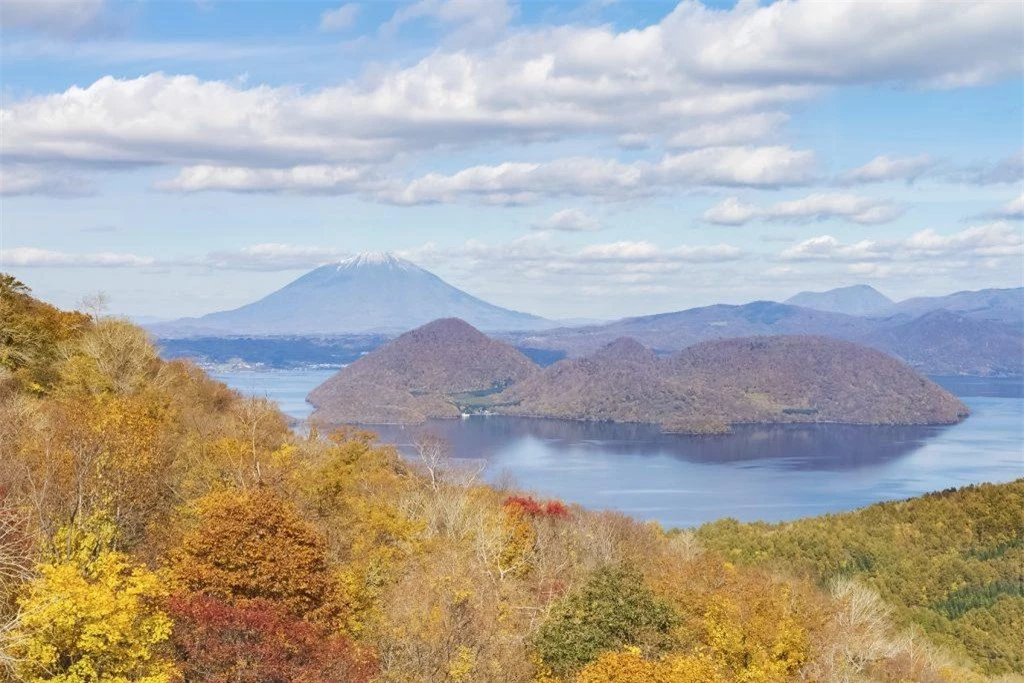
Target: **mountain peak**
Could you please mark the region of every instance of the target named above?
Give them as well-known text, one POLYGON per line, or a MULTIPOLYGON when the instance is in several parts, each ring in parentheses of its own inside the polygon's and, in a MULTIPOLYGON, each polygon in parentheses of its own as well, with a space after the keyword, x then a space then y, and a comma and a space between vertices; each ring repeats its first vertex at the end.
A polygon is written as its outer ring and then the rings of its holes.
POLYGON ((485 341, 490 339, 472 325, 459 318, 444 318, 435 320, 407 333, 402 336, 411 339, 435 338, 451 342, 485 341))
POLYGON ((655 353, 630 336, 623 336, 609 343, 590 356, 591 360, 612 361, 626 361, 647 362, 656 358, 655 353))
POLYGON ((851 315, 870 315, 891 306, 893 302, 870 285, 862 284, 855 285, 817 292, 805 291, 790 298, 784 303, 814 309, 851 315))
POLYGON ((342 270, 354 268, 375 267, 384 267, 392 269, 412 270, 418 268, 414 263, 399 257, 390 252, 380 251, 368 251, 359 253, 341 260, 336 265, 336 270, 342 270))
POLYGON ((236 309, 209 314, 202 317, 163 324, 159 332, 167 336, 182 336, 199 334, 270 335, 401 333, 437 319, 460 318, 473 327, 490 331, 524 330, 551 327, 551 322, 539 317, 493 305, 453 286, 418 265, 389 252, 368 252, 356 254, 336 263, 320 266, 259 300, 236 309))

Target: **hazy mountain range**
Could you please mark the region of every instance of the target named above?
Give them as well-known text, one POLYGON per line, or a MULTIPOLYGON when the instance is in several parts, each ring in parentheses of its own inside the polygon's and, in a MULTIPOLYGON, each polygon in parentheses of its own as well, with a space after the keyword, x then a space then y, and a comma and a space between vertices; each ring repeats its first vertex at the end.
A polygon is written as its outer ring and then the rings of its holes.
POLYGON ((337 423, 416 423, 432 417, 457 417, 460 413, 481 411, 534 417, 660 424, 665 431, 719 433, 735 423, 788 422, 835 422, 865 424, 944 424, 959 421, 968 411, 960 401, 901 362, 876 350, 826 337, 794 336, 758 337, 704 342, 668 356, 658 356, 635 340, 623 337, 585 358, 562 360, 542 370, 509 345, 490 339, 461 320, 439 320, 404 335, 341 370, 309 395, 317 419, 337 423))
MULTIPOLYGON (((579 320, 559 323, 536 316, 495 306, 456 288, 409 261, 384 253, 361 255, 314 270, 260 300, 233 310, 148 326, 156 336, 170 340, 176 355, 202 354, 222 344, 215 338, 368 335, 394 336, 436 319, 458 318, 484 331, 496 333, 535 358, 582 357, 626 335, 661 353, 673 352, 705 340, 762 335, 813 334, 857 342, 886 351, 928 374, 1024 375, 1024 288, 984 290, 895 302, 868 285, 857 285, 820 292, 801 292, 783 303, 759 301, 741 305, 715 305, 596 324, 579 320), (205 337, 201 343, 185 339, 205 337)), ((287 356, 291 341, 252 341, 257 346, 275 345, 274 357, 287 356)), ((231 353, 244 355, 245 343, 231 342, 231 353)), ((347 349, 364 346, 347 338, 342 343, 347 349)))
MULTIPOLYGON (((1024 323, 1020 320, 1024 306, 1024 288, 957 293, 946 297, 913 299, 881 309, 869 316, 852 315, 789 304, 762 301, 741 305, 718 305, 626 319, 602 325, 505 335, 507 339, 518 346, 563 351, 574 358, 587 355, 620 337, 629 336, 660 352, 672 352, 706 340, 751 336, 800 334, 825 336, 856 342, 882 350, 928 374, 1007 375, 1024 374, 1024 323)), ((835 298, 821 297, 822 305, 834 305, 835 298)))

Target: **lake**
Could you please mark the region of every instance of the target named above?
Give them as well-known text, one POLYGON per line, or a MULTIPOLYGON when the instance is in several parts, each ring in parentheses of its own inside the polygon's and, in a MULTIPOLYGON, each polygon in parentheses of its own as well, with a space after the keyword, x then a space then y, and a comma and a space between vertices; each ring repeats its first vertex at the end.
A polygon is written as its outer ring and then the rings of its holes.
MULTIPOLYGON (((431 421, 424 425, 372 427, 384 440, 411 456, 416 438, 430 433, 448 440, 455 458, 480 459, 485 465, 484 476, 490 479, 511 475, 519 487, 596 509, 616 509, 637 518, 656 520, 667 526, 693 526, 726 516, 746 520, 779 521, 852 509, 883 500, 900 499, 971 483, 1008 481, 1024 476, 1024 381, 1017 379, 934 378, 967 402, 974 414, 961 424, 947 427, 881 427, 832 425, 741 426, 727 436, 709 437, 663 434, 651 426, 485 416, 431 421)), ((279 402, 283 411, 301 420, 312 412, 304 396, 335 371, 313 370, 214 372, 212 376, 247 394, 266 396, 279 402)))

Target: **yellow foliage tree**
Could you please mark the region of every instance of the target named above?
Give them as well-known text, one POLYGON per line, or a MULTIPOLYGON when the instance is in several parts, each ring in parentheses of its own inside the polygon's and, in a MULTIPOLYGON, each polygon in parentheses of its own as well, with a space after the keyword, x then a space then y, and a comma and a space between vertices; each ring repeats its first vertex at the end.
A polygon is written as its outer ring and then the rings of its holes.
POLYGON ((18 677, 29 683, 168 683, 176 678, 175 665, 164 655, 163 646, 171 635, 172 621, 156 606, 166 594, 162 577, 134 563, 124 554, 107 549, 94 535, 74 544, 75 548, 71 556, 42 565, 38 577, 29 584, 21 602, 22 619, 13 639, 18 677))
POLYGON ((660 660, 649 660, 644 658, 639 648, 630 647, 624 650, 606 653, 584 668, 576 678, 576 683, 726 683, 727 679, 720 673, 718 668, 709 657, 693 655, 679 655, 660 660))

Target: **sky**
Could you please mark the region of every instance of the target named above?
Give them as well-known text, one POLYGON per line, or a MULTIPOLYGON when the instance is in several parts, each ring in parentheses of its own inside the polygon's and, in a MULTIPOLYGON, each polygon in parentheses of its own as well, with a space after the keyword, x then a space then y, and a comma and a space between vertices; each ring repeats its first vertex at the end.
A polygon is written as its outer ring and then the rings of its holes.
POLYGON ((313 268, 362 251, 393 251, 492 303, 554 318, 610 318, 761 299, 783 300, 799 291, 868 283, 894 299, 1024 283, 1024 8, 1018 1, 857 0, 750 2, 415 0, 406 3, 225 0, 0 0, 0 270, 12 273, 45 299, 67 308, 97 290, 108 294, 112 313, 167 319, 232 308, 262 297, 313 268))

